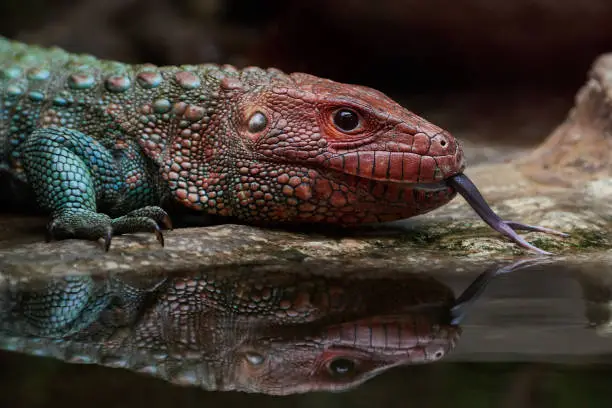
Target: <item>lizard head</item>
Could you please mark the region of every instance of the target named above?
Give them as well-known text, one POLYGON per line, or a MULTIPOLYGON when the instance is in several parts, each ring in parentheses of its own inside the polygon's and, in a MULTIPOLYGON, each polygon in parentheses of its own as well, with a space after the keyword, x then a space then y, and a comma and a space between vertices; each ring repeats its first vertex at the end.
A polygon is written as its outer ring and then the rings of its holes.
MULTIPOLYGON (((253 222, 311 222, 336 223, 345 225, 396 220, 427 212, 447 203, 456 193, 443 180, 462 172, 465 166, 461 147, 452 135, 404 108, 382 93, 367 87, 340 83, 301 73, 286 75, 268 75, 265 80, 249 84, 245 70, 240 77, 223 79, 220 86, 225 115, 218 114, 208 125, 210 132, 222 132, 224 141, 216 150, 225 162, 210 174, 224 175, 228 191, 224 192, 222 211, 215 207, 208 211, 229 215, 253 222)), ((215 194, 215 206, 220 198, 215 194)))
POLYGON ((385 372, 393 367, 437 362, 453 351, 461 335, 461 327, 453 321, 452 311, 457 302, 452 289, 442 282, 428 275, 406 273, 391 279, 380 277, 380 270, 356 268, 350 271, 347 276, 337 278, 308 275, 287 275, 278 277, 249 275, 249 281, 241 283, 246 288, 241 291, 241 301, 255 297, 259 302, 242 315, 239 309, 231 320, 231 337, 221 341, 225 364, 223 374, 217 376, 217 389, 267 393, 276 395, 321 391, 341 391, 353 388, 385 372), (275 299, 261 300, 261 290, 255 289, 250 282, 264 282, 263 288, 272 284, 275 289, 275 299), (266 312, 252 312, 258 308, 266 312))

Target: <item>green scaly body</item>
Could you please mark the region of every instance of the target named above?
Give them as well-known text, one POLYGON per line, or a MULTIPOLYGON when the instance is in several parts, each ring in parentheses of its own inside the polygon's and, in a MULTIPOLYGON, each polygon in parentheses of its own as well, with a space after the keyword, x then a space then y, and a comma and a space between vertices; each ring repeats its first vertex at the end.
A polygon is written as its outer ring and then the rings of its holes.
POLYGON ((223 181, 230 175, 227 170, 206 186, 200 182, 214 172, 221 173, 223 168, 230 170, 220 159, 231 161, 246 157, 220 140, 197 144, 203 131, 219 114, 219 93, 222 80, 226 78, 239 78, 246 83, 267 83, 271 78, 284 76, 280 71, 251 68, 240 72, 230 66, 213 65, 156 67, 150 64, 136 65, 100 60, 88 55, 71 54, 57 48, 45 49, 0 38, 0 150, 2 167, 34 190, 39 205, 52 214, 55 237, 69 236, 77 230, 77 236, 96 238, 112 233, 157 230, 157 223, 167 221, 166 213, 159 207, 170 194, 192 207, 223 215, 231 214, 222 197, 229 184, 223 181), (196 154, 201 154, 204 149, 218 150, 214 168, 190 160, 196 154), (175 132, 189 136, 189 140, 175 140, 175 146, 167 146, 175 132), (160 175, 159 167, 164 167, 168 170, 160 175), (199 182, 185 181, 198 178, 199 182), (109 216, 120 217, 111 221, 109 216))

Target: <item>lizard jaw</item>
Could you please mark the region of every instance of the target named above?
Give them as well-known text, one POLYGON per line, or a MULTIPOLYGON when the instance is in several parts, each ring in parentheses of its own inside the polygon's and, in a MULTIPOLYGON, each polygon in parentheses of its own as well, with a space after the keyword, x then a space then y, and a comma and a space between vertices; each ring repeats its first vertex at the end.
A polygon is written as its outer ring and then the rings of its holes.
POLYGON ((417 186, 426 186, 433 183, 443 183, 447 179, 461 173, 465 167, 462 151, 459 149, 451 154, 440 156, 429 156, 411 152, 360 151, 340 154, 327 158, 321 163, 324 168, 334 172, 371 181, 405 184, 409 184, 417 186))

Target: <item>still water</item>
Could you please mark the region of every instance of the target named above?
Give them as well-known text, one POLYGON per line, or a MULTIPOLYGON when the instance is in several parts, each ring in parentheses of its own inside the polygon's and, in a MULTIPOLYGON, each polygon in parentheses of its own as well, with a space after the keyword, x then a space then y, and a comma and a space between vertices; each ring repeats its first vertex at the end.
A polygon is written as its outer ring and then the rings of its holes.
POLYGON ((338 269, 316 264, 290 269, 273 265, 172 274, 76 276, 47 279, 0 275, 0 375, 0 406, 23 407, 69 406, 118 407, 218 406, 223 405, 354 407, 396 406, 467 407, 541 407, 610 406, 612 331, 612 265, 606 262, 570 263, 525 258, 462 268, 454 266, 434 274, 412 273, 408 265, 396 270, 338 269))

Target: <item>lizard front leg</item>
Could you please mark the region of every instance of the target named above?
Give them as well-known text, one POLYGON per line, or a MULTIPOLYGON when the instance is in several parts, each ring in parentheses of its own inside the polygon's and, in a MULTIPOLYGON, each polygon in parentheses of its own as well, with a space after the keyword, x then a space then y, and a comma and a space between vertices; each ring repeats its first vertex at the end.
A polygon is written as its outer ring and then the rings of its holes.
POLYGON ((25 285, 16 291, 16 305, 13 311, 18 317, 15 323, 23 325, 23 329, 29 336, 46 337, 65 337, 85 329, 98 319, 100 314, 113 300, 109 285, 104 281, 97 281, 91 276, 67 276, 61 278, 43 282, 40 288, 37 283, 25 285))
MULTIPOLYGON (((26 176, 40 206, 51 213, 51 220, 48 226, 48 239, 60 239, 73 238, 93 240, 105 238, 105 250, 109 249, 112 236, 132 232, 154 232, 163 246, 163 238, 158 223, 169 225, 169 219, 164 209, 144 203, 128 202, 136 199, 125 182, 126 176, 110 151, 94 138, 76 130, 58 127, 51 127, 35 130, 24 144, 23 164, 26 176), (108 208, 133 209, 131 212, 123 211, 120 217, 113 219, 108 215, 98 211, 98 205, 108 208)), ((140 173, 145 174, 144 167, 140 173)))

